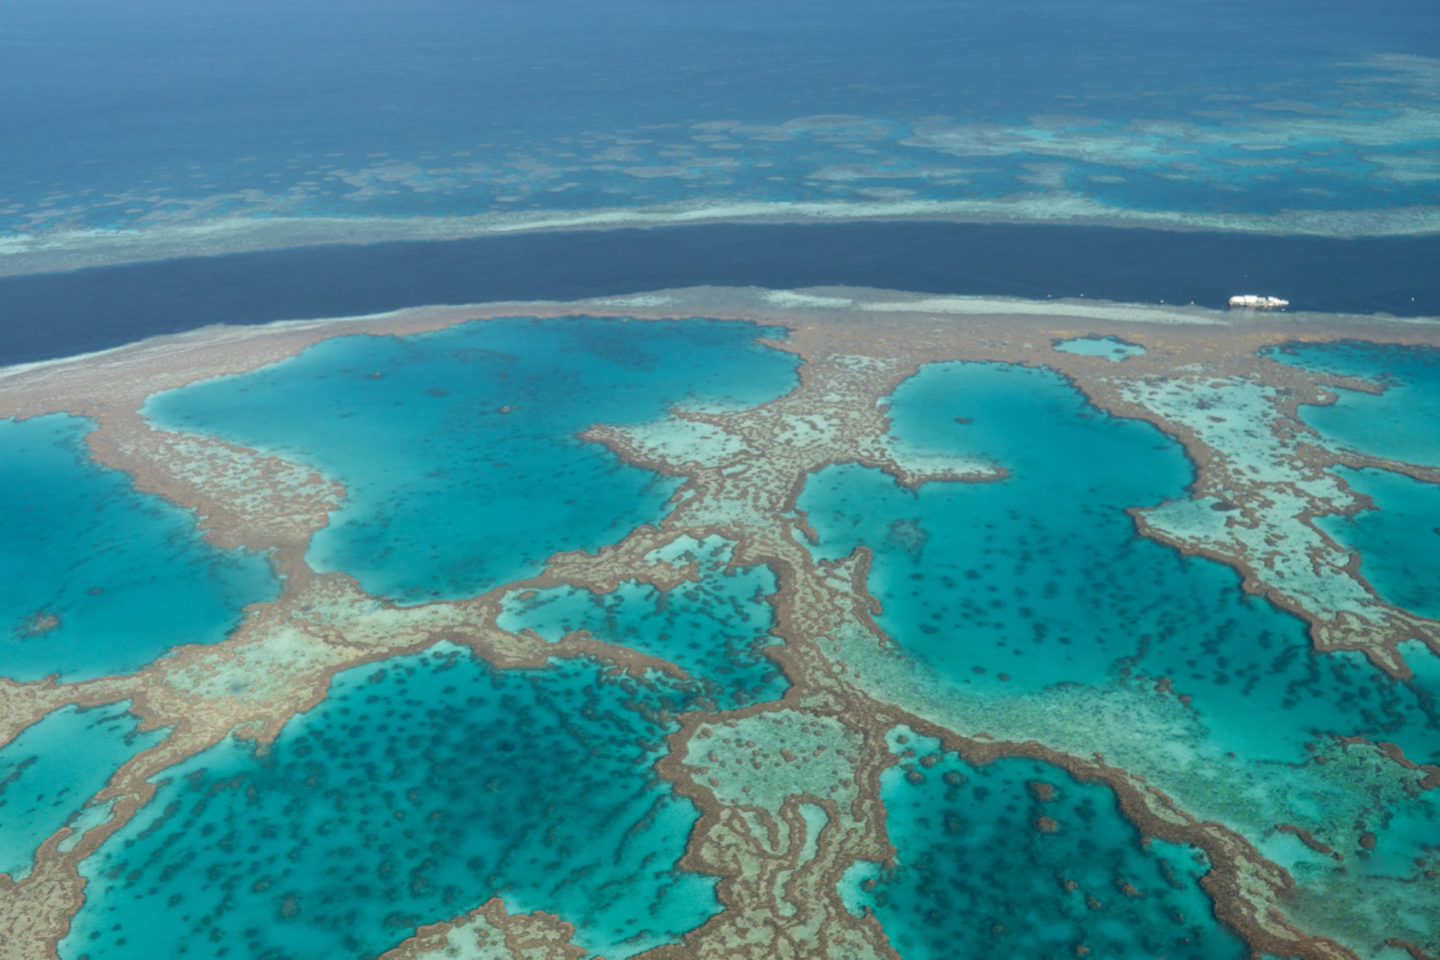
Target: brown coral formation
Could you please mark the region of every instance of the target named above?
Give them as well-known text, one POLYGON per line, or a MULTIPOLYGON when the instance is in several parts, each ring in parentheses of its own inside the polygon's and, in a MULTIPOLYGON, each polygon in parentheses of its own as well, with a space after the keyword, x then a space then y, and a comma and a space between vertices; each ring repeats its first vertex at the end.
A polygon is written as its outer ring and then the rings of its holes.
POLYGON ((493 898, 478 908, 449 920, 420 927, 413 936, 380 956, 377 960, 443 960, 450 957, 477 958, 488 960, 576 960, 587 955, 585 950, 571 942, 575 932, 574 926, 555 916, 539 911, 526 914, 509 914, 500 898, 493 898))

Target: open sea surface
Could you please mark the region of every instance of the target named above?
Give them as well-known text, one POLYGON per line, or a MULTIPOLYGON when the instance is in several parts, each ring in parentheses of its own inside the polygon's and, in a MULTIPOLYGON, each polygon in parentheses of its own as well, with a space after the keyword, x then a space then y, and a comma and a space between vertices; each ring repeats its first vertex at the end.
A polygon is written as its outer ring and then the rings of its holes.
POLYGON ((33 361, 104 349, 152 336, 218 323, 241 324, 364 314, 417 305, 534 299, 565 300, 707 284, 785 289, 821 285, 853 285, 899 290, 1044 299, 1065 297, 1222 307, 1235 292, 1265 292, 1290 298, 1297 310, 1440 316, 1440 237, 1341 240, 1108 228, 927 223, 855 223, 830 225, 724 225, 526 235, 466 240, 304 248, 87 269, 68 273, 0 278, 0 364, 33 361))

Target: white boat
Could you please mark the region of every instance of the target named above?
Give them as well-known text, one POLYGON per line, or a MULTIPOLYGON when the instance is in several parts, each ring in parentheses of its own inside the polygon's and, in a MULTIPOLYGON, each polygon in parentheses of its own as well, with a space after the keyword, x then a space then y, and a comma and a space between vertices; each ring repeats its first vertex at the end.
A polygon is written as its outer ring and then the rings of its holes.
POLYGON ((1230 308, 1276 309, 1289 306, 1290 301, 1272 296, 1261 296, 1250 294, 1232 296, 1229 300, 1230 308))

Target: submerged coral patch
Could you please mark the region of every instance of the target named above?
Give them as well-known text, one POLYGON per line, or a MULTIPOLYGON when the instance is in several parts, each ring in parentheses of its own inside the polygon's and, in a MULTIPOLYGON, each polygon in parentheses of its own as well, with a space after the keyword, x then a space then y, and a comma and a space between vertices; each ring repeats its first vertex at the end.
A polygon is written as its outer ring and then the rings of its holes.
POLYGON ((666 729, 625 706, 646 693, 603 678, 592 664, 564 663, 539 671, 497 673, 452 647, 340 674, 325 703, 291 722, 263 756, 244 743, 226 742, 166 773, 156 799, 86 865, 91 895, 61 953, 65 957, 119 958, 176 955, 196 941, 247 956, 377 953, 418 925, 498 895, 526 910, 543 907, 575 922, 589 951, 623 959, 694 927, 716 910, 711 879, 674 868, 695 818, 694 808, 648 772, 666 729))

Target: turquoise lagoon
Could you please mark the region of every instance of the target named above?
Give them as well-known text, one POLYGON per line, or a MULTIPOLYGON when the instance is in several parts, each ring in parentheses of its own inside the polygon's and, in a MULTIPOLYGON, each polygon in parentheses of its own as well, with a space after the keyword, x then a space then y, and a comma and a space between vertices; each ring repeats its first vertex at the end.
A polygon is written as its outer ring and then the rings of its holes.
POLYGON ((776 578, 768 567, 730 568, 733 543, 716 536, 703 541, 682 540, 676 550, 666 551, 687 562, 691 558, 699 564, 700 579, 666 591, 634 581, 622 583, 615 592, 599 595, 569 586, 535 591, 526 600, 510 594, 498 625, 515 632, 529 627, 551 643, 576 630, 586 630, 599 640, 670 661, 686 673, 713 710, 731 710, 756 701, 780 699, 788 685, 776 665, 765 656, 765 648, 777 641, 769 633, 772 610, 765 598, 776 591, 776 578))
POLYGON ((95 425, 82 418, 53 415, 22 421, 0 421, 0 501, 7 505, 0 517, 0 652, 0 675, 24 682, 55 674, 68 681, 135 671, 178 644, 219 642, 238 624, 244 605, 274 599, 278 586, 264 557, 241 551, 220 551, 201 539, 193 515, 155 495, 137 492, 126 474, 94 463, 83 438, 95 425))
POLYGON ((852 908, 873 910, 904 960, 949 960, 961 958, 1073 956, 1081 944, 1096 958, 1168 957, 1172 960, 1240 960, 1248 949, 1214 919, 1210 901, 1196 882, 1210 867, 1202 852, 1142 836, 1121 813, 1109 788, 1076 782, 1059 769, 1015 757, 976 767, 940 750, 939 743, 899 727, 887 739, 900 762, 882 773, 880 793, 887 812, 887 828, 897 851, 892 869, 862 864, 847 872, 841 891, 852 908))
POLYGON ((539 670, 495 671, 454 646, 338 674, 325 702, 290 722, 267 752, 230 740, 166 772, 156 798, 84 864, 88 898, 60 952, 65 960, 165 956, 291 958, 375 955, 409 935, 417 925, 453 916, 499 895, 511 910, 549 909, 577 925, 585 948, 621 960, 695 927, 719 909, 712 878, 675 868, 698 812, 650 770, 674 724, 655 719, 661 699, 687 704, 686 691, 610 677, 600 664, 558 660, 539 670))
POLYGON ((1351 517, 1325 516, 1316 518, 1316 524, 1336 541, 1362 556, 1361 571, 1383 598, 1416 614, 1440 619, 1440 486, 1424 483, 1401 474, 1371 468, 1360 470, 1338 467, 1333 470, 1357 493, 1370 497, 1379 509, 1363 511, 1351 517))
POLYGON ((1011 478, 994 484, 928 484, 912 493, 877 471, 851 465, 830 467, 812 476, 799 500, 819 535, 816 555, 836 558, 863 544, 875 553, 868 586, 884 606, 879 622, 907 654, 963 696, 1010 700, 1061 683, 1106 690, 1130 677, 1171 678, 1176 692, 1189 695, 1208 730, 1211 748, 1250 760, 1292 762, 1305 758, 1304 744, 1324 732, 1396 741, 1418 762, 1440 757, 1440 720, 1434 708, 1435 689, 1393 681, 1356 654, 1315 654, 1301 621, 1240 590, 1234 570, 1139 537, 1125 509, 1183 496, 1192 471, 1180 445, 1146 423, 1116 419, 1088 405, 1076 390, 1051 371, 983 364, 947 363, 928 366, 894 392, 892 432, 910 442, 984 456, 1010 469, 1011 478))
MULTIPOLYGON (((1144 422, 1119 420, 1087 405, 1077 390, 1049 370, 947 362, 924 367, 892 396, 893 433, 909 442, 985 456, 1012 471, 1004 482, 927 485, 910 492, 877 471, 840 465, 813 475, 799 501, 819 535, 816 554, 834 558, 864 544, 875 554, 868 584, 884 608, 877 621, 927 676, 984 715, 1048 709, 1082 691, 1100 702, 1122 690, 1150 698, 1159 678, 1168 678, 1198 722, 1194 739, 1151 744, 1159 754, 1200 770, 1199 783, 1257 781, 1249 797, 1191 785, 1195 807, 1252 837, 1264 854, 1332 896, 1332 861, 1273 831, 1278 816, 1294 817, 1326 835, 1339 816, 1387 824, 1376 849, 1351 869, 1392 879, 1407 877, 1434 831, 1436 810, 1424 797, 1394 797, 1385 808, 1309 772, 1307 761, 1329 733, 1396 742, 1418 763, 1440 760, 1440 720, 1435 711, 1437 670, 1396 682, 1356 654, 1316 654, 1301 621, 1240 590, 1235 571, 1139 537, 1124 509, 1183 496, 1192 472, 1180 445, 1144 422), (1272 797, 1260 781, 1275 764, 1294 765, 1295 798, 1272 797)), ((950 758, 932 769, 890 770, 882 784, 899 857, 893 873, 855 872, 850 880, 877 879, 873 900, 852 885, 857 904, 871 904, 905 956, 1059 955, 1066 944, 1083 941, 1101 956, 1227 957, 1245 955, 1228 934, 1217 929, 1192 880, 1207 869, 1189 850, 1151 840, 1142 852, 1106 789, 1078 787, 1057 771, 1037 772, 1019 759, 976 772, 950 758), (1031 775, 1060 786, 1060 834, 1036 833, 1026 821, 1036 811, 1016 782, 1031 775), (1062 864, 1109 906, 1092 914, 1037 862, 1062 864), (1115 896, 1120 875, 1151 894, 1144 902, 1115 896), (989 941, 987 924, 959 925, 992 916, 1017 940, 989 941), (1000 794, 965 795, 962 785, 978 783, 1000 794), (962 783, 943 784, 953 769, 962 783)), ((1142 710, 1135 735, 1146 736, 1142 710)))
POLYGON ((1301 407, 1302 420, 1336 444, 1367 454, 1431 466, 1440 466, 1440 350, 1427 347, 1411 348, 1351 341, 1332 344, 1293 344, 1264 351, 1265 357, 1303 367, 1371 380, 1384 385, 1385 391, 1378 395, 1336 388, 1337 400, 1332 405, 1301 407))
MULTIPOLYGON (((1427 347, 1408 347, 1351 341, 1331 344, 1292 344, 1263 351, 1271 359, 1311 369, 1364 379, 1384 386, 1384 392, 1377 395, 1337 388, 1333 405, 1300 407, 1302 419, 1332 445, 1374 455, 1429 466, 1440 466, 1440 351, 1427 347)), ((1362 571, 1383 598, 1423 616, 1440 617, 1440 487, 1381 469, 1333 469, 1355 492, 1370 497, 1376 507, 1349 518, 1335 516, 1317 517, 1317 525, 1341 544, 1362 555, 1362 571)))
POLYGON ((1078 355, 1099 357, 1115 362, 1122 362, 1132 356, 1146 354, 1145 348, 1112 336, 1092 336, 1058 341, 1053 343, 1054 350, 1078 355))
POLYGON ((576 436, 593 423, 636 423, 660 416, 672 405, 749 406, 787 392, 795 384, 795 357, 757 344, 758 336, 783 336, 783 330, 698 320, 654 324, 589 318, 540 320, 517 318, 466 324, 439 332, 402 338, 361 336, 325 340, 293 358, 251 373, 201 383, 151 398, 145 414, 167 427, 214 434, 315 466, 348 487, 348 503, 313 540, 307 560, 319 570, 342 570, 355 576, 366 590, 408 602, 468 596, 502 583, 536 575, 553 552, 610 544, 640 524, 660 520, 679 482, 624 463, 605 448, 576 436))
POLYGON ((0 749, 0 871, 18 880, 29 874, 36 849, 61 826, 69 826, 79 834, 89 825, 109 818, 104 807, 85 808, 86 803, 128 759, 163 739, 164 731, 138 732, 139 719, 128 711, 129 701, 93 708, 66 707, 50 713, 0 749))
MULTIPOLYGON (((498 894, 514 910, 550 909, 577 924, 584 947, 620 960, 699 925, 717 909, 712 879, 676 869, 697 812, 650 772, 680 711, 778 698, 786 683, 766 656, 774 577, 764 568, 728 569, 728 543, 693 543, 702 577, 667 594, 629 583, 599 606, 577 610, 575 626, 682 664, 689 676, 627 678, 591 661, 552 661, 545 669, 498 672, 451 648, 338 675, 325 702, 288 724, 270 751, 229 741, 166 772, 156 799, 86 863, 90 897, 61 953, 69 958, 237 955, 267 958, 375 954, 426 923, 465 911, 498 894)), ((676 485, 575 436, 591 423, 646 421, 674 404, 728 406, 762 402, 794 385, 795 360, 754 340, 780 332, 739 324, 516 319, 472 324, 416 338, 358 337, 326 342, 291 360, 247 375, 198 384, 154 398, 147 412, 169 426, 207 431, 314 465, 347 484, 348 503, 313 550, 311 561, 358 575, 364 586, 408 599, 461 595, 532 573, 556 550, 608 542, 662 513, 676 485), (497 568, 483 562, 513 555, 522 561, 497 568)), ((507 626, 550 634, 570 628, 566 591, 546 591, 508 614, 507 626)))

